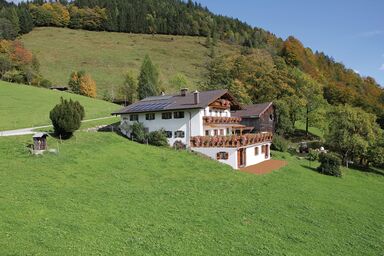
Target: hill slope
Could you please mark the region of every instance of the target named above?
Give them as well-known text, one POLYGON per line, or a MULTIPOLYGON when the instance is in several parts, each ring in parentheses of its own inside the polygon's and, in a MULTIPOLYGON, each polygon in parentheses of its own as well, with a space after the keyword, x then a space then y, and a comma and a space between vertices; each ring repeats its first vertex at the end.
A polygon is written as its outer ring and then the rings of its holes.
MULTIPOLYGON (((103 90, 123 83, 123 76, 127 71, 131 71, 137 76, 144 56, 149 54, 153 62, 158 66, 163 87, 171 91, 180 88, 169 88, 168 81, 178 73, 184 74, 190 82, 189 88, 195 88, 196 82, 201 80, 205 70, 204 66, 209 59, 208 54, 208 49, 203 45, 206 40, 202 37, 178 36, 133 34, 105 32, 96 32, 58 28, 35 28, 31 33, 23 35, 21 39, 25 46, 36 55, 41 65, 41 70, 44 77, 59 85, 67 85, 71 71, 82 70, 89 72, 96 81, 99 89, 103 90)), ((234 51, 238 48, 220 42, 217 53, 229 53, 234 51)), ((98 92, 99 96, 104 94, 98 92)))
POLYGON ((23 85, 8 83, 0 81, 0 130, 6 130, 30 127, 49 124, 51 123, 49 117, 49 112, 56 104, 60 102, 60 97, 68 99, 78 100, 85 108, 86 115, 85 119, 89 119, 108 116, 120 106, 107 102, 65 92, 53 91, 46 89, 23 85))
MULTIPOLYGON (((290 164, 282 170, 262 176, 257 176, 233 171, 229 168, 214 161, 185 152, 137 144, 111 133, 94 133, 76 132, 77 140, 66 141, 60 145, 60 154, 30 157, 24 144, 30 142, 30 137, 0 138, 0 231, 0 254, 20 255, 31 254, 88 255, 93 254, 114 255, 307 255, 314 252, 318 255, 379 255, 383 250, 383 196, 384 181, 383 176, 344 170, 344 178, 337 178, 324 176, 305 168, 307 161, 301 161, 287 155, 282 155, 290 164)), ((53 148, 58 144, 50 137, 48 142, 53 148)))

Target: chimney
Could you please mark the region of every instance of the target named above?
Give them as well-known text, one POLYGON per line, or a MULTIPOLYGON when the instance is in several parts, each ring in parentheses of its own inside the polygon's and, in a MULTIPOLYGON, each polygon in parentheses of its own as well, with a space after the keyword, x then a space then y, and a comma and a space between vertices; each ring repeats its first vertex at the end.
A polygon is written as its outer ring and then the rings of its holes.
POLYGON ((187 91, 188 93, 188 88, 181 88, 180 92, 181 94, 181 96, 186 96, 187 91))
POLYGON ((196 105, 200 103, 200 96, 198 91, 197 90, 193 93, 194 95, 194 104, 196 105))

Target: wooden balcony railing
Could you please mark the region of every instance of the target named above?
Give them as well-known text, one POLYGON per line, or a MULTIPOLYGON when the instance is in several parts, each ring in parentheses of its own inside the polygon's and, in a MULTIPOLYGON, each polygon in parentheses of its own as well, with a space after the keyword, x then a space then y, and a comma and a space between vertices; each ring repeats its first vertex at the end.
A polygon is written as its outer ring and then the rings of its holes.
POLYGON ((259 143, 267 142, 271 142, 273 137, 273 133, 258 133, 256 134, 235 135, 225 136, 197 136, 191 137, 191 147, 237 147, 246 146, 259 143))
POLYGON ((240 117, 217 117, 209 116, 205 116, 204 115, 203 120, 204 125, 215 124, 236 124, 240 123, 241 119, 240 117))

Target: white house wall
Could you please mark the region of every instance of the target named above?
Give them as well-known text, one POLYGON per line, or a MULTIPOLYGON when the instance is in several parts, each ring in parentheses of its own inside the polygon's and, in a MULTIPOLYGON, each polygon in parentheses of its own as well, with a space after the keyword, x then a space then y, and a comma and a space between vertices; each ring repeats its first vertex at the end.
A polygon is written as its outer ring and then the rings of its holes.
POLYGON ((201 153, 209 157, 222 163, 230 165, 232 168, 237 169, 237 148, 219 148, 213 147, 215 148, 209 147, 193 147, 192 149, 193 151, 201 153), (224 152, 228 153, 228 159, 226 160, 222 160, 224 159, 217 160, 217 153, 220 152, 224 152))
POLYGON ((268 156, 266 159, 265 154, 266 153, 261 153, 261 146, 264 145, 268 145, 268 148, 270 148, 271 143, 268 143, 264 144, 259 144, 250 146, 246 148, 246 166, 254 165, 270 159, 270 149, 268 152, 268 156), (259 149, 259 154, 257 155, 255 155, 255 147, 258 147, 259 149))
MULTIPOLYGON (((146 113, 138 113, 138 122, 143 123, 144 127, 148 128, 148 132, 156 131, 162 129, 168 131, 172 131, 172 138, 168 138, 168 143, 172 146, 175 141, 180 141, 189 146, 190 136, 194 136, 203 135, 203 110, 197 109, 191 109, 193 110, 184 111, 184 118, 177 119, 173 118, 173 113, 172 115, 172 119, 162 119, 162 112, 155 112, 155 120, 146 120, 146 113), (184 138, 175 138, 175 131, 184 131, 185 135, 184 138)), ((137 121, 130 121, 130 115, 128 114, 126 115, 122 115, 122 121, 120 126, 123 134, 130 137, 130 131, 128 127, 137 121)), ((178 112, 176 111, 166 111, 169 112, 178 112)))
MULTIPOLYGON (((238 148, 226 148, 206 147, 193 147, 192 150, 203 154, 213 159, 218 161, 230 165, 234 169, 238 169, 238 163, 237 154, 238 148), (217 160, 217 152, 225 152, 229 154, 228 160, 217 160)), ((262 144, 252 145, 244 148, 246 149, 246 163, 245 167, 257 164, 270 159, 270 150, 267 152, 269 153, 267 158, 265 157, 265 153, 261 153, 261 146, 266 144, 270 148, 271 143, 264 143, 262 144), (255 147, 259 147, 259 154, 255 156, 255 147)))

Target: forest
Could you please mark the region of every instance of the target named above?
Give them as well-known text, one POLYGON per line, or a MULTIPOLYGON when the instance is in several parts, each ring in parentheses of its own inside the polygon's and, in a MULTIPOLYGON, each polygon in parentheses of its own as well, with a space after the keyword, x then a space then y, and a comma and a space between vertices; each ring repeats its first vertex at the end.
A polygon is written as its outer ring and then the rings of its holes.
MULTIPOLYGON (((291 36, 284 40, 261 28, 253 27, 237 19, 214 14, 204 7, 192 1, 168 0, 157 1, 153 0, 97 0, 51 1, 37 0, 16 5, 1 0, 0 23, 0 38, 11 40, 24 33, 28 33, 36 26, 51 26, 100 31, 111 31, 133 33, 185 35, 206 37, 206 44, 211 60, 207 65, 207 76, 200 86, 204 89, 227 88, 241 99, 243 103, 255 103, 273 100, 289 111, 289 117, 285 122, 294 127, 295 122, 301 118, 306 120, 307 125, 321 126, 324 122, 327 105, 341 105, 346 104, 363 109, 367 112, 376 115, 379 124, 384 127, 384 89, 371 77, 363 77, 322 52, 316 52, 305 46, 296 38, 291 36), (229 56, 217 56, 214 51, 218 40, 241 46, 241 51, 237 54, 229 56)), ((2 69, 2 79, 11 72, 12 62, 2 69)), ((6 63, 3 51, 2 63, 6 63)))

